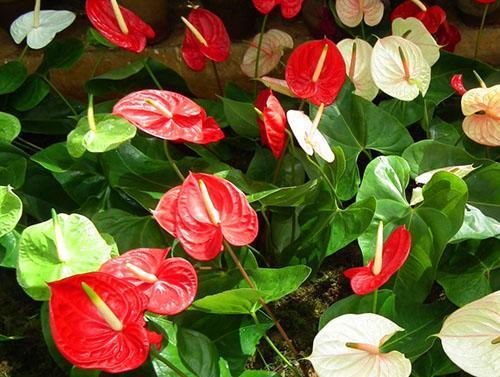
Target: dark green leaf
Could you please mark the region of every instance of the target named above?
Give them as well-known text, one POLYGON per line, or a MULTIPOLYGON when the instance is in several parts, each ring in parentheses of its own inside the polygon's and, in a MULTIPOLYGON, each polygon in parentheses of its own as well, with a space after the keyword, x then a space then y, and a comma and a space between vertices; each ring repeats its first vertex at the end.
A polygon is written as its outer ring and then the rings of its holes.
POLYGON ((7 63, 0 66, 0 95, 11 93, 17 90, 23 84, 27 77, 28 73, 26 67, 21 63, 17 61, 12 61, 7 63))
POLYGON ((62 40, 55 40, 48 45, 44 50, 44 58, 38 69, 39 73, 43 74, 47 73, 51 69, 70 69, 80 58, 84 51, 84 46, 80 39, 73 38, 62 40))
POLYGON ((259 137, 259 131, 256 120, 257 115, 256 114, 253 103, 236 101, 228 98, 221 97, 222 103, 223 101, 225 115, 230 127, 234 130, 237 135, 245 137, 254 138, 259 137))
POLYGON ((451 362, 444 352, 439 342, 436 342, 432 348, 424 355, 413 362, 412 369, 412 377, 434 377, 451 375, 460 371, 458 367, 451 362))
POLYGON ((21 130, 21 125, 18 119, 14 116, 8 113, 0 112, 0 143, 11 143, 19 134, 21 130))
POLYGON ((307 202, 314 200, 314 195, 318 185, 318 180, 312 180, 302 185, 290 187, 282 187, 261 192, 249 195, 247 199, 251 203, 258 201, 265 206, 273 206, 294 207, 303 205, 307 202))
POLYGON ((50 86, 43 78, 36 74, 34 74, 29 76, 20 88, 12 95, 12 99, 11 104, 16 110, 21 111, 27 111, 32 109, 38 105, 50 92, 50 86))
POLYGON ((217 349, 213 342, 206 336, 194 330, 178 327, 177 330, 177 342, 179 355, 184 364, 199 377, 220 377, 219 358, 219 354, 217 349))

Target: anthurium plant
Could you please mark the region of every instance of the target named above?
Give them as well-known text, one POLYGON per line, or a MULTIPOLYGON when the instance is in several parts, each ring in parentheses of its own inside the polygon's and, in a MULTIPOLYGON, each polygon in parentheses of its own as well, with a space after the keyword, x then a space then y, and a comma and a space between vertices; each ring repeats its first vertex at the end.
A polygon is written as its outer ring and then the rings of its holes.
MULTIPOLYGON (((278 28, 300 16, 303 0, 252 0, 262 17, 262 31, 247 41, 235 64, 247 86, 222 81, 219 72, 236 60, 227 28, 216 13, 195 5, 178 22, 185 36, 179 42, 178 61, 197 76, 201 70, 218 85, 218 93, 197 99, 179 74, 143 53, 155 33, 143 19, 116 0, 85 0, 88 33, 83 40, 58 34, 73 23, 76 14, 63 10, 47 10, 36 0, 33 11, 18 17, 9 30, 15 43, 26 45, 18 58, 0 65, 0 271, 40 313, 33 316, 47 346, 42 345, 47 358, 54 358, 60 376, 237 377, 318 376, 429 377, 450 375, 500 376, 500 71, 486 63, 452 54, 461 34, 441 7, 425 1, 329 0, 327 10, 344 37, 338 40, 292 35, 278 28), (130 64, 92 77, 84 86, 86 102, 67 97, 52 82, 53 71, 71 69, 88 49, 124 49, 134 58, 130 64), (29 49, 40 50, 44 57, 37 69, 28 68, 29 49), (310 311, 307 300, 320 296, 322 303, 310 311), (279 20, 268 28, 269 16, 279 20)), ((0 343, 11 346, 29 336, 20 329, 1 325, 0 343)), ((11 288, 0 287, 0 295, 9 296, 11 288)), ((487 16, 490 1, 480 1, 487 16)), ((475 43, 478 50, 485 17, 475 43)))

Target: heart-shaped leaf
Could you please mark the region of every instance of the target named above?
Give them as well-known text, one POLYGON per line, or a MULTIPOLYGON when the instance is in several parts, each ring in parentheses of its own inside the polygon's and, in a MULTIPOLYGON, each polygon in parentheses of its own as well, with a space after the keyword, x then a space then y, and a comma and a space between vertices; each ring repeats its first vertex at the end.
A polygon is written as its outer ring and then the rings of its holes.
POLYGON ((0 142, 7 143, 11 143, 19 134, 21 130, 21 125, 18 119, 14 116, 8 113, 0 112, 0 142))
POLYGON ((22 213, 22 203, 19 197, 13 192, 11 187, 0 186, 0 237, 2 237, 13 230, 17 224, 21 217, 22 213))

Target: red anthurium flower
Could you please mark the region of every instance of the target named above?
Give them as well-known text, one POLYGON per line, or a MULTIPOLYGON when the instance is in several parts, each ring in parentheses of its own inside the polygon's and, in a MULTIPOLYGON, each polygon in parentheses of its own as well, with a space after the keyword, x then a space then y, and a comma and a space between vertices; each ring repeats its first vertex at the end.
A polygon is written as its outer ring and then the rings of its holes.
POLYGON ((478 3, 487 4, 489 4, 493 3, 497 0, 474 0, 478 3))
POLYGON ((461 40, 461 35, 457 27, 453 26, 446 21, 439 27, 438 31, 434 35, 436 41, 439 45, 443 46, 442 48, 447 51, 452 52, 454 51, 456 46, 461 40))
POLYGON ((86 0, 86 12, 89 19, 93 26, 107 39, 114 44, 127 50, 137 53, 142 52, 146 45, 146 40, 156 37, 153 29, 139 17, 131 11, 118 5, 117 0, 86 0))
POLYGON ((213 118, 208 117, 204 109, 193 101, 182 95, 173 92, 156 90, 144 90, 129 94, 118 102, 113 109, 113 114, 125 118, 141 130, 152 135, 163 139, 181 142, 190 142, 200 144, 205 144, 221 140, 225 136, 213 118))
POLYGON ((170 190, 163 196, 153 214, 158 223, 168 232, 178 239, 186 252, 195 259, 202 261, 208 261, 214 259, 223 249, 223 239, 235 246, 243 246, 252 242, 258 234, 258 219, 256 213, 249 204, 244 193, 227 180, 212 175, 197 173, 191 173, 183 184, 170 190))
POLYGON ((307 99, 315 105, 319 106, 323 103, 327 106, 331 104, 335 99, 343 86, 346 77, 344 60, 336 45, 331 41, 325 38, 321 40, 316 40, 304 43, 294 50, 289 59, 286 68, 285 77, 289 87, 296 96, 303 99, 307 99))
POLYGON ((262 144, 269 147, 276 158, 279 158, 285 149, 286 141, 286 115, 279 101, 274 95, 271 89, 264 89, 259 94, 256 100, 256 105, 255 109, 258 115, 257 120, 260 131, 262 144))
POLYGON ((351 286, 354 292, 359 295, 363 295, 368 294, 376 290, 388 281, 392 275, 402 267, 409 255, 411 244, 411 234, 404 226, 398 227, 383 244, 383 226, 381 222, 379 225, 377 239, 377 246, 374 259, 366 266, 362 267, 351 268, 345 271, 344 275, 351 280, 351 286))
POLYGON ((446 19, 446 14, 440 6, 435 6, 427 7, 419 0, 406 0, 395 8, 391 14, 391 21, 397 18, 405 18, 414 17, 420 20, 431 34, 436 33, 438 29, 446 19))
POLYGON ((275 6, 280 5, 283 17, 289 19, 295 17, 300 11, 304 0, 253 0, 254 5, 258 11, 264 14, 268 14, 273 10, 275 6))
POLYGON ((463 83, 463 75, 461 74, 456 74, 452 76, 450 84, 454 90, 458 95, 462 96, 466 93, 467 89, 465 87, 463 83))
POLYGON ((195 71, 202 71, 206 65, 207 59, 217 62, 221 62, 227 60, 229 56, 231 42, 222 20, 217 16, 206 9, 198 8, 192 10, 187 18, 181 17, 187 27, 182 48, 182 55, 184 60, 188 67, 195 71))
MULTIPOLYGON (((76 275, 49 284, 51 295, 49 303, 49 311, 51 331, 56 345, 61 354, 73 364, 82 369, 96 369, 111 373, 125 372, 136 368, 145 362, 149 352, 151 333, 146 330, 143 314, 146 309, 147 297, 131 283, 108 274, 97 272, 76 275)), ((160 339, 155 336, 155 343, 160 339)))
POLYGON ((128 281, 138 287, 149 299, 147 310, 157 314, 170 315, 178 314, 190 306, 196 295, 198 282, 196 272, 191 264, 183 258, 165 258, 170 249, 135 249, 127 252, 116 258, 111 259, 101 266, 100 271, 128 281))

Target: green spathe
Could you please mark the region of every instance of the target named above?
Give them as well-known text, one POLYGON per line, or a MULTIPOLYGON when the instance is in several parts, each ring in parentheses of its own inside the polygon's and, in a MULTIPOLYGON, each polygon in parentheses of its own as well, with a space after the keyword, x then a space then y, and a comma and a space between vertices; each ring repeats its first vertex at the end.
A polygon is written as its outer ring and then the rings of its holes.
POLYGON ((76 214, 54 214, 53 219, 28 227, 23 231, 19 244, 19 254, 17 270, 17 278, 19 283, 27 293, 35 300, 47 300, 50 295, 47 283, 77 274, 89 272, 98 270, 101 265, 112 257, 113 249, 103 238, 90 220, 83 216, 76 214))

